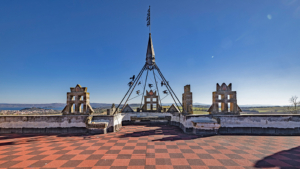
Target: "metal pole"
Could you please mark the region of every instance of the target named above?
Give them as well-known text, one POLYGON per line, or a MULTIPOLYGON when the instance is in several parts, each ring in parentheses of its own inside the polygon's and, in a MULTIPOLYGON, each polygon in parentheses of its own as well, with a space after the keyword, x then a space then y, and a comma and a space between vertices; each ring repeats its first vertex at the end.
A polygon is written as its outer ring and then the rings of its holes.
MULTIPOLYGON (((168 83, 166 82, 167 85, 171 90, 175 96, 177 100, 180 104, 182 107, 183 112, 185 112, 183 105, 181 103, 172 89, 168 83)), ((166 80, 163 75, 160 71, 157 65, 155 65, 155 66, 157 70, 161 75, 162 78, 166 81, 166 80)))
MULTIPOLYGON (((157 84, 155 75, 154 70, 156 69, 153 69, 153 73, 155 81, 156 86, 158 93, 158 98, 160 102, 160 104, 161 104, 160 95, 159 97, 159 92, 157 84)), ((162 106, 163 105, 161 105, 161 106, 162 106)))
MULTIPOLYGON (((168 83, 167 84, 170 88, 174 94, 180 104, 181 104, 180 100, 179 100, 174 92, 168 83)), ((161 73, 162 77, 166 80, 163 75, 160 71, 157 65, 156 66, 157 70, 161 73)))
POLYGON ((122 111, 126 105, 126 104, 130 97, 134 89, 138 82, 138 81, 140 78, 142 74, 142 73, 145 69, 144 67, 143 71, 141 71, 136 80, 134 83, 134 86, 129 95, 126 101, 123 106, 122 111))
MULTIPOLYGON (((168 85, 165 86, 167 87, 167 88, 170 93, 172 98, 173 98, 173 100, 180 111, 178 104, 177 106, 177 103, 175 99, 172 94, 171 90, 170 90, 168 85)), ((161 73, 161 72, 158 71, 158 72, 162 78, 166 83, 167 84, 167 82, 163 77, 161 73)))
MULTIPOLYGON (((115 114, 117 110, 118 109, 125 98, 130 90, 132 86, 130 86, 130 87, 125 95, 118 106, 117 107, 115 111, 115 112, 112 113, 115 114)), ((145 67, 145 64, 142 69, 139 74, 144 71, 145 67)))
POLYGON ((148 75, 148 71, 149 71, 147 68, 147 73, 145 81, 143 93, 141 101, 140 109, 143 108, 141 107, 144 96, 144 93, 146 85, 148 75))
MULTIPOLYGON (((177 97, 175 93, 172 89, 170 85, 169 86, 168 82, 166 82, 166 86, 168 86, 176 98, 179 103, 182 107, 183 113, 184 111, 184 107, 183 106, 177 97)), ((159 69, 158 72, 160 72, 161 75, 164 80, 166 81, 166 80, 163 75, 160 71, 159 69)))

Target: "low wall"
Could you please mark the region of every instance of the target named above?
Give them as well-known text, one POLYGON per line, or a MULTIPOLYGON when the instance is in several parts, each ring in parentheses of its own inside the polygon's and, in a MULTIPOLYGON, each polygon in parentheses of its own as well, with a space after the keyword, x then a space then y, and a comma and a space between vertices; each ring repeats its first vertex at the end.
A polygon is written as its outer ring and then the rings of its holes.
POLYGON ((114 132, 119 130, 122 126, 122 120, 124 116, 125 115, 119 114, 115 114, 117 115, 97 115, 93 116, 93 120, 92 121, 98 122, 102 121, 104 122, 108 122, 107 132, 114 132))
POLYGON ((209 115, 187 115, 182 121, 182 129, 187 133, 195 133, 192 123, 192 121, 196 120, 200 120, 211 118, 215 118, 220 123, 221 127, 218 131, 219 134, 255 134, 278 135, 300 135, 300 115, 238 115, 240 116, 234 115, 219 115, 215 116, 209 115))
MULTIPOLYGON (((123 124, 131 124, 136 123, 130 120, 130 116, 171 116, 171 119, 168 123, 171 125, 179 126, 185 133, 191 134, 195 134, 204 135, 205 133, 212 134, 216 134, 215 131, 205 131, 198 129, 194 127, 192 121, 203 120, 208 120, 212 118, 216 119, 221 126, 217 133, 220 134, 255 134, 278 135, 300 135, 300 115, 245 115, 185 115, 177 113, 164 113, 142 112, 134 112, 130 113, 123 113, 123 124)), ((158 121, 154 121, 155 123, 158 121)))
MULTIPOLYGON (((211 115, 183 115, 179 113, 163 113, 141 112, 133 112, 131 113, 125 113, 113 115, 94 115, 92 121, 97 122, 108 122, 107 132, 114 132, 119 130, 122 126, 122 124, 132 124, 131 116, 169 116, 171 117, 170 121, 164 121, 172 125, 178 126, 186 133, 204 135, 203 131, 194 127, 192 121, 215 118, 221 126, 217 134, 256 134, 279 135, 300 135, 300 115, 222 115, 215 116, 211 115)), ((0 133, 88 133, 85 122, 87 115, 55 115, 33 116, 26 115, 22 116, 0 116, 0 133)))
MULTIPOLYGON (((152 116, 150 117, 157 116, 169 116, 171 117, 171 121, 178 122, 180 121, 179 116, 180 118, 179 114, 180 115, 179 113, 170 113, 166 112, 162 113, 148 112, 132 112, 128 113, 122 113, 123 117, 122 121, 124 125, 125 124, 132 124, 135 122, 131 121, 131 117, 133 116, 140 117, 148 117, 152 116)), ((168 123, 167 121, 163 120, 154 120, 150 123, 157 122, 163 122, 168 123)))
MULTIPOLYGON (((88 115, 47 115, 41 116, 20 115, 16 116, 0 116, 0 133, 88 133, 88 129, 86 127, 85 121, 88 115)), ((93 116, 93 121, 101 119, 108 122, 107 132, 114 132, 118 130, 122 125, 121 121, 122 117, 121 113, 113 116, 105 116, 97 115, 93 116)))

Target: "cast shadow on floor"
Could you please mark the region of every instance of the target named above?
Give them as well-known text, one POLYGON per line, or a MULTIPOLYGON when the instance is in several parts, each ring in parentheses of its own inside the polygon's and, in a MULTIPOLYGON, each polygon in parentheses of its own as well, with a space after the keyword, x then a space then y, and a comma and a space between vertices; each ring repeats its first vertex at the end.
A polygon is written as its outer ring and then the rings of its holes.
POLYGON ((256 162, 254 167, 259 168, 271 168, 278 167, 282 169, 289 169, 297 167, 295 168, 300 168, 300 146, 287 150, 281 151, 266 157, 256 162))

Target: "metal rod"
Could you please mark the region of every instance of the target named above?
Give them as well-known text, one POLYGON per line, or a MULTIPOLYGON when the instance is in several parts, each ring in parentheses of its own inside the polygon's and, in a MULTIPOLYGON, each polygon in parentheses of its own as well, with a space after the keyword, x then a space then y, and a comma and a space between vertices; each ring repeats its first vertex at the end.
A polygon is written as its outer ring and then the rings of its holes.
POLYGON ((168 96, 168 93, 164 98, 160 99, 162 100, 168 96))
MULTIPOLYGON (((149 79, 154 83, 155 83, 151 78, 149 75, 149 79)), ((150 71, 151 71, 151 70, 150 69, 150 71)))
MULTIPOLYGON (((117 110, 118 109, 125 98, 130 90, 132 86, 130 86, 130 87, 125 95, 118 106, 117 107, 115 111, 115 112, 112 113, 115 114, 117 110)), ((145 69, 145 64, 142 69, 139 74, 145 69)))
POLYGON ((159 92, 156 79, 154 71, 156 69, 153 69, 153 73, 155 81, 156 86, 158 93, 158 98, 160 102, 160 104, 162 107, 161 102, 159 92))
POLYGON ((139 95, 137 96, 136 96, 128 100, 129 101, 139 96, 141 95, 139 95))
MULTIPOLYGON (((167 84, 175 96, 179 103, 182 107, 182 111, 185 113, 187 113, 184 108, 182 104, 178 98, 177 97, 175 93, 172 89, 170 85, 167 83, 167 84)), ((165 79, 162 73, 161 73, 159 69, 157 65, 156 66, 158 69, 157 69, 162 75, 163 78, 165 79)))
POLYGON ((144 69, 145 71, 145 65, 144 67, 140 73, 139 74, 134 83, 134 86, 129 95, 126 101, 123 106, 123 107, 121 111, 122 113, 122 111, 126 105, 126 104, 130 97, 132 93, 140 78, 143 73, 144 69))
POLYGON ((151 20, 150 15, 150 5, 149 7, 149 33, 151 33, 151 23, 150 18, 151 20))
MULTIPOLYGON (((173 99, 173 100, 175 103, 178 109, 180 110, 178 105, 177 104, 176 100, 175 99, 172 94, 171 89, 170 91, 169 86, 170 85, 166 85, 167 89, 168 89, 170 94, 173 99)), ((157 70, 158 72, 162 78, 166 83, 167 84, 167 83, 166 79, 162 76, 162 74, 159 70, 158 68, 157 70)), ((157 66, 154 67, 159 68, 157 66)), ((174 95, 175 95, 175 94, 174 93, 174 95)))
MULTIPOLYGON (((184 108, 180 101, 177 97, 175 93, 172 89, 170 85, 166 82, 166 84, 167 84, 175 96, 177 100, 182 107, 183 112, 185 112, 186 113, 184 108)), ((165 82, 166 80, 163 75, 160 71, 157 65, 155 65, 157 69, 158 73, 159 71, 160 73, 161 74, 163 79, 165 79, 165 82)))
POLYGON ((147 72, 145 80, 144 88, 142 97, 141 102, 140 109, 142 108, 141 105, 142 107, 142 102, 144 97, 144 93, 146 85, 148 75, 148 71, 149 71, 147 68, 147 72))
POLYGON ((159 80, 162 81, 160 78, 158 78, 159 77, 155 74, 159 80))

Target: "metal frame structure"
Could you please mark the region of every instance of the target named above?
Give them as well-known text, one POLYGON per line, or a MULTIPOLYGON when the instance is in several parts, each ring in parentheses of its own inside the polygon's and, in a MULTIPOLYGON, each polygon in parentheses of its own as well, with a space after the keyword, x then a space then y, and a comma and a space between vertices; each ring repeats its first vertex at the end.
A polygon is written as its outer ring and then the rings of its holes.
POLYGON ((182 108, 182 112, 185 112, 184 108, 180 101, 172 89, 168 82, 163 75, 156 63, 152 64, 152 66, 148 66, 147 63, 142 67, 142 68, 137 77, 133 82, 133 83, 129 88, 127 92, 121 101, 117 108, 113 114, 115 114, 117 110, 122 104, 123 100, 127 97, 126 101, 125 102, 122 107, 121 111, 124 109, 131 95, 139 81, 143 73, 147 70, 144 86, 140 107, 141 108, 142 108, 144 95, 146 86, 147 84, 147 80, 149 73, 147 72, 152 71, 153 71, 153 75, 155 80, 156 90, 158 91, 158 95, 160 104, 161 104, 161 100, 159 95, 159 91, 156 79, 154 70, 156 70, 159 75, 164 83, 172 98, 178 109, 180 110, 179 106, 183 107, 182 108))
POLYGON ((180 104, 182 108, 182 112, 186 112, 183 106, 178 98, 167 81, 158 67, 155 62, 155 56, 151 35, 150 15, 150 5, 148 10, 147 17, 147 26, 149 26, 149 38, 146 55, 146 62, 145 64, 139 73, 136 79, 132 78, 132 82, 129 82, 130 86, 127 92, 123 98, 113 114, 115 114, 125 98, 127 97, 127 98, 121 110, 122 111, 125 107, 129 99, 131 100, 130 97, 138 82, 145 70, 147 70, 142 97, 140 106, 140 110, 142 107, 145 90, 147 84, 147 80, 149 71, 153 71, 154 81, 155 79, 155 84, 158 95, 158 102, 159 100, 161 107, 161 100, 162 100, 159 95, 159 92, 155 74, 154 70, 156 70, 161 78, 162 80, 162 84, 164 84, 169 92, 179 111, 180 109, 178 103, 180 104))

